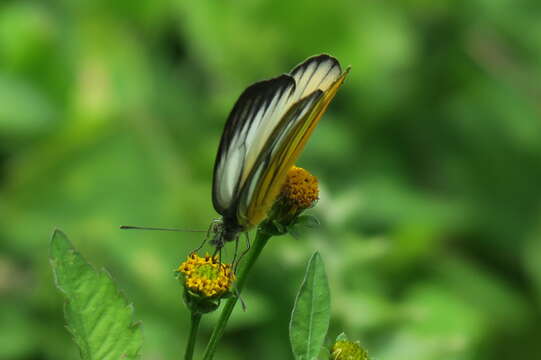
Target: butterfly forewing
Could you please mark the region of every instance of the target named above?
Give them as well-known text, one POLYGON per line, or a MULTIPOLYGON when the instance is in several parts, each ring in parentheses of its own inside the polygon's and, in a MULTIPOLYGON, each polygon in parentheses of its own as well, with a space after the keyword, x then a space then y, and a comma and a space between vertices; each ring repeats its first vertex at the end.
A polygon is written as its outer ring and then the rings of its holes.
POLYGON ((290 74, 294 79, 296 83, 296 88, 294 96, 297 100, 306 96, 318 89, 325 90, 329 88, 340 76, 342 72, 340 65, 336 59, 327 55, 320 55, 311 58, 294 68, 290 74))

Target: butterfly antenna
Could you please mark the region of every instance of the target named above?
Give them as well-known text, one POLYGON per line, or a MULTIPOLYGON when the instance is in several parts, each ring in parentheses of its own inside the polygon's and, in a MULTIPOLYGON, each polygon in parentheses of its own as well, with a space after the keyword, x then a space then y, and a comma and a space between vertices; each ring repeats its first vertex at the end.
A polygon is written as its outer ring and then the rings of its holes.
POLYGON ((148 230, 163 231, 184 232, 190 232, 199 233, 206 232, 206 230, 191 230, 181 229, 169 228, 153 227, 133 226, 124 225, 120 226, 120 229, 127 230, 148 230))

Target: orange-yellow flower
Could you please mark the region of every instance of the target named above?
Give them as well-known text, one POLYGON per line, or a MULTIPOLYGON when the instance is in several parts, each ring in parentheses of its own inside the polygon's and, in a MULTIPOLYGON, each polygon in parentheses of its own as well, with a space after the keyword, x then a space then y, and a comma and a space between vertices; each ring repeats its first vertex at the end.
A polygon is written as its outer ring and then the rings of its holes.
POLYGON ((283 186, 280 195, 285 202, 287 202, 290 207, 290 212, 294 212, 312 207, 314 203, 318 200, 319 193, 318 182, 317 178, 304 169, 296 166, 292 166, 287 175, 286 181, 283 186))

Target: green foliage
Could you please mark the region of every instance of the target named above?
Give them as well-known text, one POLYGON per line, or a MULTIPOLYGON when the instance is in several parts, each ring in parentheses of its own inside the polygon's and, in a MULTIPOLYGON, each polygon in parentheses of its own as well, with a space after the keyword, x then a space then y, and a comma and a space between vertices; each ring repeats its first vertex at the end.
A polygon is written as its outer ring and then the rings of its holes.
POLYGON ((329 325, 330 317, 330 292, 323 261, 319 253, 317 251, 310 259, 306 270, 305 277, 296 298, 295 304, 292 313, 289 331, 292 350, 296 360, 311 360, 316 359, 323 346, 329 325))
POLYGON ((79 348, 82 360, 131 359, 137 359, 139 351, 142 345, 142 333, 140 324, 132 322, 133 307, 118 290, 109 274, 104 270, 96 272, 74 248, 64 233, 56 229, 51 240, 50 261, 54 273, 56 285, 66 298, 65 307, 65 316, 68 328, 79 348))
POLYGON ((297 239, 301 239, 303 234, 307 232, 307 229, 314 229, 320 226, 320 222, 319 222, 318 218, 312 215, 301 215, 296 218, 292 224, 287 227, 287 230, 290 235, 297 239))
MULTIPOLYGON (((249 83, 282 73, 312 54, 327 51, 353 70, 311 137, 298 164, 317 176, 321 184, 320 202, 304 214, 316 215, 322 225, 295 240, 288 235, 272 239, 254 269, 242 295, 248 310, 235 309, 218 355, 220 360, 271 360, 292 358, 287 330, 291 307, 309 256, 318 249, 324 258, 334 300, 330 333, 346 332, 352 339, 361 339, 373 359, 457 360, 538 359, 541 334, 541 166, 540 78, 541 74, 541 3, 537 0, 464 1, 444 0, 294 2, 240 0, 42 1, 1 0, 0 15, 0 358, 18 360, 69 360, 77 358, 77 349, 66 332, 47 258, 48 238, 52 226, 62 227, 97 266, 109 268, 137 306, 137 318, 145 322, 145 359, 169 359, 180 352, 190 326, 172 270, 203 240, 200 234, 117 230, 123 224, 205 229, 216 215, 211 202, 212 165, 225 119, 238 95, 249 83)), ((210 333, 217 312, 201 323, 201 333, 210 333)), ((223 250, 231 257, 233 243, 223 250)))
POLYGON ((314 216, 310 215, 301 215, 295 220, 294 225, 302 226, 310 228, 316 228, 321 225, 320 224, 319 220, 314 216))

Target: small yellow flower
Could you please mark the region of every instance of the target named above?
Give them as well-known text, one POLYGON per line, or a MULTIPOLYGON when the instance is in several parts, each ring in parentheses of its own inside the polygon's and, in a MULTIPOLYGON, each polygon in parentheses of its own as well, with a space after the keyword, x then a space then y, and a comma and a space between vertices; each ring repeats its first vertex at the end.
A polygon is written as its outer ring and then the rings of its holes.
POLYGON ((205 297, 219 297, 230 291, 232 283, 236 278, 232 271, 231 265, 220 263, 218 256, 212 257, 207 254, 203 258, 194 253, 189 256, 187 260, 178 267, 177 272, 183 274, 184 278, 184 284, 187 290, 205 297))
POLYGON ((333 346, 331 350, 331 360, 368 360, 368 356, 366 352, 357 342, 353 342, 348 340, 338 340, 333 346))
POLYGON ((318 200, 319 193, 318 182, 317 178, 304 169, 293 165, 288 172, 286 181, 283 186, 280 195, 291 207, 290 212, 295 212, 298 210, 303 210, 312 207, 314 203, 318 200))

